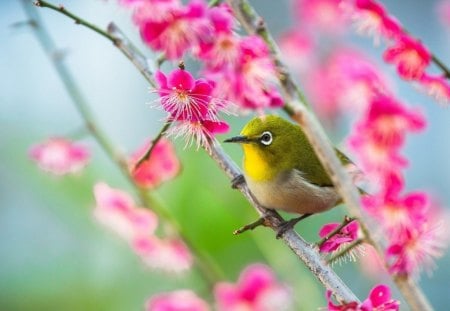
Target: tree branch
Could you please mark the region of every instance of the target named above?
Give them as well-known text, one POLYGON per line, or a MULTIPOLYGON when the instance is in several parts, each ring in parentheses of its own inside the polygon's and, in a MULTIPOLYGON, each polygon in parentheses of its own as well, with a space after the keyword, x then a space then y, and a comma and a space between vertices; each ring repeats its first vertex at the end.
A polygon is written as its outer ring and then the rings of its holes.
MULTIPOLYGON (((136 185, 129 171, 126 158, 116 150, 106 134, 99 128, 95 119, 89 108, 90 106, 81 91, 76 81, 67 66, 63 63, 61 58, 57 58, 53 57, 56 47, 52 39, 46 29, 45 29, 38 13, 32 6, 30 1, 22 0, 23 5, 26 12, 32 21, 33 29, 35 34, 44 50, 49 57, 74 104, 85 123, 87 128, 109 158, 120 168, 121 172, 133 187, 139 198, 141 205, 153 210, 172 227, 178 236, 180 236, 194 254, 196 267, 208 285, 212 288, 216 282, 222 278, 222 274, 217 268, 215 264, 211 262, 208 255, 199 250, 183 231, 181 227, 168 209, 157 204, 150 194, 136 185)), ((133 63, 139 68, 140 58, 133 59, 133 63)), ((132 48, 130 53, 126 54, 129 58, 136 55, 132 48)), ((64 10, 63 13, 70 17, 74 15, 64 10)), ((148 69, 140 71, 147 74, 148 69)), ((128 51, 128 46, 123 50, 128 51)), ((95 31, 102 34, 103 32, 95 31)))
MULTIPOLYGON (((284 96, 287 100, 284 109, 291 117, 294 120, 301 125, 305 133, 312 145, 316 153, 332 180, 338 192, 346 204, 352 215, 359 219, 361 228, 365 236, 366 241, 374 246, 383 259, 381 247, 378 242, 373 239, 363 219, 359 206, 359 195, 354 186, 350 178, 342 166, 322 127, 317 119, 310 110, 305 98, 293 80, 287 68, 281 60, 279 49, 275 41, 267 29, 261 16, 259 16, 247 0, 227 0, 234 12, 237 18, 248 33, 253 34, 257 34, 265 40, 269 47, 275 64, 279 73, 279 80, 282 90, 284 96)), ((429 311, 433 310, 430 304, 417 285, 411 279, 398 277, 393 279, 413 311, 429 311)))

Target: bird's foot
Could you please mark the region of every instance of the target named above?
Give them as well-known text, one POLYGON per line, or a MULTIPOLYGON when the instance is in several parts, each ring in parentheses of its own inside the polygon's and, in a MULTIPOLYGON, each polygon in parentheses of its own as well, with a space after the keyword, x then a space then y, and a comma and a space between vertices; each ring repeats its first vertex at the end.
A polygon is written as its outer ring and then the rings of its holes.
POLYGON ((257 220, 238 229, 233 232, 234 235, 237 235, 245 232, 249 230, 252 230, 259 226, 269 226, 267 218, 264 215, 257 220))
POLYGON ((232 179, 231 183, 231 187, 234 189, 238 189, 239 185, 243 183, 245 183, 245 179, 243 175, 241 174, 238 175, 232 179))
POLYGON ((295 225, 302 220, 312 215, 313 214, 303 214, 302 216, 285 221, 284 221, 278 225, 277 231, 276 238, 279 239, 289 230, 293 228, 294 228, 295 225))

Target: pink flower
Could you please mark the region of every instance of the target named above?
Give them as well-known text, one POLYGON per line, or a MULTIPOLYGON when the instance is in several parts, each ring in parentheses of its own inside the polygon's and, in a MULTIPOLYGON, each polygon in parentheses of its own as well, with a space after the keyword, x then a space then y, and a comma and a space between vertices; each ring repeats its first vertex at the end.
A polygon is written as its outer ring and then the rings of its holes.
POLYGON ((443 1, 438 2, 435 8, 441 22, 444 27, 445 25, 445 28, 447 31, 450 26, 450 1, 446 0, 441 0, 443 1))
POLYGON ((290 309, 291 299, 287 289, 276 281, 275 276, 271 270, 266 266, 259 264, 254 264, 247 267, 241 274, 237 284, 227 283, 223 282, 216 285, 214 290, 218 311, 225 311, 251 310, 255 311, 284 310, 290 309))
POLYGON ((148 209, 137 207, 131 196, 125 192, 117 189, 114 189, 103 183, 97 183, 94 190, 97 205, 94 210, 94 216, 99 222, 115 232, 126 241, 147 266, 169 272, 179 272, 187 270, 192 266, 193 260, 192 256, 188 248, 181 240, 174 238, 159 238, 154 234, 158 225, 158 219, 156 215, 148 209))
POLYGON ((134 169, 137 162, 150 147, 150 143, 147 143, 138 150, 131 158, 130 165, 132 169, 132 177, 139 186, 153 189, 165 182, 172 179, 177 176, 181 168, 181 165, 176 155, 173 145, 169 140, 162 138, 158 142, 154 148, 149 159, 141 163, 137 169, 134 169))
POLYGON ((42 170, 57 175, 62 175, 79 172, 87 163, 89 161, 90 155, 86 147, 75 143, 67 139, 58 137, 53 137, 39 144, 32 146, 29 151, 30 158, 35 161, 42 170))
POLYGON ((417 80, 421 78, 424 73, 424 71, 431 61, 431 54, 421 42, 414 39, 407 35, 403 35, 396 39, 395 44, 386 50, 383 56, 385 61, 396 65, 398 73, 402 78, 409 80, 417 80))
MULTIPOLYGON (((189 49, 194 47, 204 40, 208 40, 211 34, 209 24, 206 18, 206 13, 207 5, 202 1, 192 1, 180 10, 176 5, 176 9, 172 10, 166 19, 162 20, 139 18, 141 36, 144 42, 151 48, 157 51, 162 51, 169 60, 178 59, 189 49)), ((154 13, 148 15, 153 16, 154 13)))
POLYGON ((185 271, 192 267, 193 261, 192 254, 184 242, 179 239, 169 238, 161 239, 155 236, 142 235, 136 237, 133 242, 132 246, 135 251, 141 258, 146 265, 154 269, 160 269, 167 272, 176 273, 185 271))
POLYGON ((158 93, 160 94, 162 107, 170 114, 170 118, 177 120, 183 120, 198 121, 208 119, 217 119, 216 113, 224 106, 216 103, 211 95, 214 86, 208 81, 204 79, 199 79, 195 80, 193 76, 187 71, 183 69, 176 69, 170 73, 167 78, 161 71, 156 72, 156 79, 159 85, 158 93))
POLYGON ((439 76, 431 76, 426 73, 424 73, 420 79, 419 82, 425 91, 427 93, 438 101, 447 105, 450 101, 450 85, 448 81, 445 77, 439 76))
POLYGON ((400 303, 397 301, 392 299, 389 287, 385 285, 379 285, 374 287, 369 294, 369 296, 361 305, 356 302, 351 302, 341 305, 335 305, 331 299, 331 292, 328 290, 326 295, 328 302, 328 310, 331 311, 394 311, 398 311, 400 303))
POLYGON ((205 301, 197 296, 195 293, 190 290, 177 290, 177 291, 166 293, 162 293, 152 296, 146 303, 145 311, 206 311, 210 310, 210 309, 205 301))
MULTIPOLYGON (((358 236, 359 225, 357 221, 352 221, 344 227, 337 233, 323 243, 320 247, 320 252, 329 253, 333 252, 346 245, 356 240, 358 236)), ((325 237, 335 230, 341 224, 337 223, 330 223, 325 225, 320 229, 319 234, 320 237, 323 238, 325 237)))
POLYGON ((302 27, 307 27, 313 31, 317 32, 317 31, 334 34, 340 33, 344 30, 347 23, 347 18, 345 14, 343 14, 342 7, 343 0, 296 0, 295 5, 295 12, 297 13, 297 17, 302 27))
POLYGON ((112 188, 104 183, 97 183, 94 188, 94 193, 97 205, 94 210, 94 216, 96 220, 117 233, 122 238, 131 243, 137 236, 146 235, 152 235, 158 226, 158 218, 151 210, 137 207, 132 197, 127 193, 121 190, 112 188))
POLYGON ((179 14, 183 11, 183 9, 181 2, 177 0, 119 0, 119 3, 125 6, 127 6, 133 9, 133 20, 135 24, 139 26, 147 21, 160 22, 171 20, 174 13, 175 12, 179 14))
POLYGON ((402 27, 396 19, 388 14, 384 6, 380 3, 374 0, 355 0, 352 17, 356 24, 357 32, 373 36, 375 43, 379 43, 380 37, 384 37, 386 39, 393 39, 402 35, 403 33, 402 27))
POLYGON ((302 33, 296 30, 290 30, 282 35, 280 39, 280 46, 285 63, 286 62, 295 69, 302 72, 312 65, 315 46, 312 36, 305 33, 302 33))

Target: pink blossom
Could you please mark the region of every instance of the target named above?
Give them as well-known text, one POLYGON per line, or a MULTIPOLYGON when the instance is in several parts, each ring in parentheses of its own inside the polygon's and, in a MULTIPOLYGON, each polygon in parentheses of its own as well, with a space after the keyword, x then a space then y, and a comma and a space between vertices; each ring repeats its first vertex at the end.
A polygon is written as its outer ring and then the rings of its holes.
POLYGON ((380 3, 374 0, 355 0, 352 17, 356 24, 357 32, 364 34, 370 35, 374 37, 375 43, 379 43, 381 37, 388 39, 395 39, 403 34, 402 26, 400 24, 393 16, 390 16, 384 6, 380 3))
POLYGON ((143 235, 136 237, 133 242, 132 247, 141 258, 146 265, 154 269, 160 269, 167 272, 178 273, 189 269, 193 263, 193 258, 190 251, 184 242, 179 239, 169 238, 161 239, 155 236, 143 235))
MULTIPOLYGON (((186 7, 179 9, 175 6, 176 9, 172 10, 166 19, 162 20, 139 18, 139 26, 142 39, 152 49, 163 52, 167 58, 173 60, 178 59, 189 49, 194 47, 204 40, 208 40, 211 35, 210 30, 209 23, 206 17, 207 5, 202 1, 193 1, 188 3, 186 7)), ((154 13, 148 16, 153 16, 154 13)))
POLYGON ((137 207, 132 197, 127 193, 121 190, 112 188, 104 183, 97 183, 94 188, 94 193, 96 201, 96 206, 94 210, 94 215, 97 221, 101 223, 117 233, 121 237, 131 243, 137 236, 146 235, 153 235, 158 225, 158 218, 151 210, 137 207))
POLYGON ((438 2, 436 6, 436 11, 443 26, 448 30, 448 29, 450 26, 450 1, 448 0, 443 0, 439 2, 438 2))
POLYGON ((396 39, 395 44, 386 50, 383 55, 385 61, 396 65, 398 73, 402 78, 409 80, 415 79, 416 80, 420 79, 428 65, 431 63, 431 54, 423 44, 419 41, 414 39, 407 35, 403 35, 396 39))
MULTIPOLYGON (((343 246, 347 245, 352 242, 356 240, 358 236, 359 225, 357 221, 352 221, 344 227, 337 233, 323 243, 320 247, 320 252, 330 253, 337 250, 343 246)), ((320 229, 319 234, 320 237, 323 238, 325 237, 335 230, 341 224, 337 223, 330 223, 325 225, 320 229)))
POLYGON ((182 3, 178 0, 119 0, 119 3, 125 6, 129 7, 133 9, 133 20, 135 24, 139 26, 147 21, 160 22, 171 20, 174 13, 180 14, 183 10, 182 3))
POLYGON ((88 149, 84 146, 73 142, 67 139, 58 137, 52 137, 43 142, 33 146, 30 148, 29 153, 30 158, 35 161, 42 170, 57 175, 62 175, 79 172, 87 163, 89 161, 90 155, 88 149))
POLYGON ((295 69, 302 72, 312 65, 314 49, 315 49, 315 43, 311 35, 295 30, 290 30, 282 35, 280 39, 280 46, 285 63, 286 62, 295 69))
POLYGON ((266 266, 259 264, 254 264, 247 267, 241 274, 237 283, 235 284, 223 282, 216 285, 214 290, 218 311, 225 311, 252 310, 255 311, 284 310, 290 309, 291 304, 291 298, 286 287, 278 283, 273 272, 266 266))
POLYGON ((212 95, 213 85, 208 81, 204 79, 196 79, 187 71, 183 69, 176 69, 170 73, 167 77, 160 71, 156 72, 156 79, 159 85, 158 93, 160 94, 162 107, 169 113, 171 118, 175 120, 189 120, 196 121, 208 119, 217 119, 216 113, 224 106, 215 104, 212 95))
POLYGON ((296 0, 295 5, 295 10, 298 19, 302 27, 307 27, 313 31, 317 31, 334 34, 343 32, 348 21, 346 16, 342 10, 342 0, 296 0))
POLYGON ((162 293, 152 296, 146 303, 145 311, 206 311, 210 310, 210 309, 205 301, 197 296, 195 293, 190 290, 177 290, 177 291, 165 293, 162 293))
POLYGON ((427 93, 438 101, 447 105, 450 101, 450 85, 448 81, 445 77, 441 76, 431 76, 426 73, 424 73, 420 79, 419 82, 422 87, 425 91, 427 93))
POLYGON ((132 177, 139 186, 153 189, 165 182, 172 179, 178 175, 181 165, 176 155, 173 145, 169 140, 162 138, 153 149, 150 158, 142 163, 135 170, 135 165, 138 161, 150 147, 150 143, 144 144, 131 158, 130 165, 132 169, 132 177))
POLYGON ((390 311, 398 311, 400 303, 396 300, 392 299, 390 290, 388 286, 384 285, 378 285, 370 291, 369 296, 361 305, 356 302, 349 302, 342 305, 335 305, 331 299, 331 292, 328 290, 326 295, 328 302, 328 310, 331 311, 390 311))
POLYGON ((114 189, 103 183, 97 183, 94 188, 94 193, 97 204, 94 210, 94 216, 99 222, 115 232, 126 241, 147 266, 169 272, 180 272, 188 269, 192 266, 193 260, 191 253, 185 244, 180 240, 176 238, 159 238, 154 234, 158 225, 158 218, 151 210, 136 206, 135 202, 130 195, 123 191, 118 189, 114 189))

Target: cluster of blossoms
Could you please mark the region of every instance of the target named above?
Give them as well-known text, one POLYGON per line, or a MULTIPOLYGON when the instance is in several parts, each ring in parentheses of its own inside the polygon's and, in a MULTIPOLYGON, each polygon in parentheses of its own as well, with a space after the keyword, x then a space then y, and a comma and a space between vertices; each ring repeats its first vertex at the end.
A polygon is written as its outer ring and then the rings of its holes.
MULTIPOLYGON (((290 31, 286 44, 287 50, 300 38, 310 37, 309 41, 313 42, 312 37, 318 33, 336 35, 344 32, 353 21, 358 33, 372 36, 377 45, 382 39, 389 44, 383 55, 385 61, 396 66, 399 76, 406 80, 416 82, 429 94, 441 102, 446 103, 450 102, 450 85, 445 74, 438 75, 427 72, 433 59, 432 55, 426 46, 406 32, 398 20, 387 12, 385 7, 376 0, 296 0, 295 11, 300 24, 295 27, 296 31, 290 31)), ((300 50, 303 51, 308 47, 304 45, 300 50)), ((441 7, 446 7, 444 2, 441 7)))
POLYGON ((132 197, 127 193, 121 190, 112 188, 104 183, 99 183, 95 185, 94 192, 96 203, 94 214, 95 218, 101 223, 115 232, 122 238, 127 241, 134 251, 143 261, 147 265, 152 268, 159 269, 170 272, 180 272, 188 269, 192 266, 193 260, 192 256, 188 248, 180 239, 171 237, 161 238, 156 235, 155 232, 158 226, 158 217, 150 210, 137 206, 132 197))
POLYGON ((257 36, 240 37, 235 32, 235 22, 230 8, 224 4, 210 8, 204 1, 198 0, 183 4, 177 0, 120 0, 122 4, 133 9, 133 20, 139 29, 144 43, 155 51, 162 52, 168 60, 180 60, 188 51, 203 64, 202 74, 206 78, 196 80, 183 68, 173 71, 167 77, 159 71, 156 76, 163 108, 169 113, 169 119, 177 121, 178 126, 171 131, 179 135, 185 135, 190 139, 195 139, 199 145, 208 146, 207 142, 216 134, 222 133, 228 130, 227 123, 218 120, 217 113, 226 109, 231 101, 242 109, 260 109, 279 107, 283 104, 280 96, 275 87, 276 77, 276 70, 265 42, 257 36))
POLYGON ((391 296, 390 289, 385 285, 378 285, 370 291, 368 298, 361 303, 353 302, 346 303, 342 305, 336 305, 331 299, 331 292, 327 291, 328 309, 330 311, 371 311, 375 310, 380 311, 398 311, 400 303, 397 301, 392 299, 391 296))
MULTIPOLYGON (((217 311, 227 311, 250 310, 261 311, 282 310, 291 310, 292 304, 292 299, 288 288, 284 285, 279 283, 271 269, 265 265, 259 264, 252 264, 243 270, 236 284, 225 282, 220 282, 215 285, 214 290, 215 303, 217 311)), ((174 292, 157 294, 149 299, 146 304, 146 311, 178 310, 189 311, 206 311, 210 309, 207 303, 190 290, 179 290, 174 292)))

